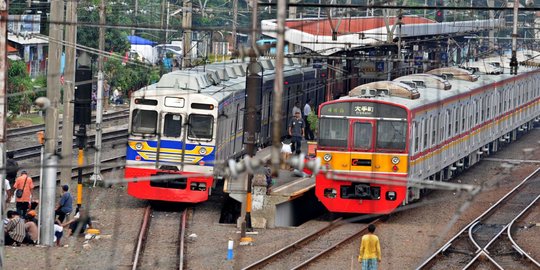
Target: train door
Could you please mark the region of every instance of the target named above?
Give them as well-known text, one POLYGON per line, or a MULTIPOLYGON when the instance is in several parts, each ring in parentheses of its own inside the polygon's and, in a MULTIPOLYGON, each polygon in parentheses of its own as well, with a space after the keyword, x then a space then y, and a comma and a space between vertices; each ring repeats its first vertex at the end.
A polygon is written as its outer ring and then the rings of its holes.
POLYGON ((165 167, 174 170, 172 164, 176 164, 181 160, 176 160, 172 155, 175 149, 183 149, 183 145, 185 140, 182 140, 182 134, 185 134, 182 123, 186 119, 184 114, 172 112, 160 112, 160 134, 157 146, 157 152, 156 165, 158 170, 165 167))
POLYGON ((349 138, 351 138, 349 145, 351 150, 348 162, 350 165, 349 171, 353 172, 369 172, 374 171, 373 161, 374 157, 372 150, 376 136, 375 133, 375 120, 359 119, 355 119, 350 122, 349 138))

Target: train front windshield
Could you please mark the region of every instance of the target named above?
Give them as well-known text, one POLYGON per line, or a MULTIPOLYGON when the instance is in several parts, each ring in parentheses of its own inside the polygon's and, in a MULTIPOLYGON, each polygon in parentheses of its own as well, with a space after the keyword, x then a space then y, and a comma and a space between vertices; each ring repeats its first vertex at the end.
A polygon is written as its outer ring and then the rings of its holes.
POLYGON ((192 114, 189 117, 189 138, 197 140, 198 139, 208 140, 212 140, 214 119, 212 115, 192 114))
POLYGON ((157 122, 157 112, 152 110, 133 109, 132 124, 132 133, 143 134, 156 134, 157 122))
POLYGON ((344 102, 342 103, 333 103, 323 106, 321 112, 321 116, 319 120, 319 138, 318 145, 323 148, 351 149, 353 151, 397 151, 401 152, 406 150, 406 141, 407 127, 406 112, 404 109, 384 104, 375 104, 363 102, 344 102))

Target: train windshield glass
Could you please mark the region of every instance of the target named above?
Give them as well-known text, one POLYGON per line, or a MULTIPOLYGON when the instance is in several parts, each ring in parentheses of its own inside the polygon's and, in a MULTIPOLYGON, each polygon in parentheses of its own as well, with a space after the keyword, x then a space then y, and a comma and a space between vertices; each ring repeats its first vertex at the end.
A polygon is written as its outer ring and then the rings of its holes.
POLYGON ((400 150, 405 150, 406 144, 406 137, 407 121, 394 121, 380 120, 377 124, 377 136, 376 147, 377 149, 400 150))
POLYGON ((356 149, 360 149, 364 150, 371 149, 372 143, 372 132, 373 128, 371 123, 355 123, 354 126, 354 148, 356 149))
POLYGON ((157 118, 157 111, 134 109, 132 116, 132 133, 149 134, 156 134, 157 118))
POLYGON ((211 140, 213 133, 213 122, 214 118, 210 115, 191 114, 189 117, 189 129, 188 136, 190 139, 194 139, 211 140))
POLYGON ((319 129, 319 138, 318 145, 322 146, 331 147, 339 147, 346 148, 348 144, 348 126, 349 124, 347 119, 328 118, 320 118, 319 129))
POLYGON ((180 137, 181 133, 181 127, 182 119, 181 115, 175 114, 166 114, 164 118, 164 122, 163 131, 164 136, 173 137, 180 137))

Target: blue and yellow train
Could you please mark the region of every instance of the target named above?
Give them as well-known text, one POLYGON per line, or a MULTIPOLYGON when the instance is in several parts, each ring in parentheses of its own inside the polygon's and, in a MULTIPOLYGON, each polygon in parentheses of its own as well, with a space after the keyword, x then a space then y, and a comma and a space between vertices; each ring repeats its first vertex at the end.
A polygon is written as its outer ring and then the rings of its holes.
MULTIPOLYGON (((209 65, 186 71, 175 71, 164 75, 158 83, 134 92, 131 98, 129 135, 126 161, 125 176, 128 182, 128 194, 137 198, 151 200, 198 203, 207 200, 215 181, 221 174, 213 168, 217 160, 225 160, 242 156, 244 152, 243 146, 246 75, 247 63, 236 63, 230 62, 209 65)), ((265 145, 271 141, 271 114, 280 113, 283 117, 283 130, 286 131, 287 116, 296 101, 304 102, 309 98, 319 104, 323 101, 325 94, 324 83, 325 75, 324 71, 316 70, 299 59, 286 59, 284 74, 283 112, 274 112, 272 108, 275 69, 273 60, 259 60, 262 67, 261 75, 260 104, 258 111, 260 115, 258 144, 265 145)))

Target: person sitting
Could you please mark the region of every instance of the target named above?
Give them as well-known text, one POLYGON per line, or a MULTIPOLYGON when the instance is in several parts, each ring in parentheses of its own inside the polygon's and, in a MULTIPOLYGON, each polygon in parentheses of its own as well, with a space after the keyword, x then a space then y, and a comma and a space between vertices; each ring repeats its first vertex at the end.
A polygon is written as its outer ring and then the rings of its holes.
POLYGON ((21 243, 23 243, 26 233, 24 221, 20 217, 18 211, 9 210, 7 213, 8 222, 4 229, 5 234, 4 237, 6 246, 16 244, 14 245, 20 246, 21 243))
POLYGON ((63 227, 69 226, 70 231, 69 236, 78 235, 83 235, 86 230, 92 228, 92 223, 91 219, 87 214, 83 212, 82 215, 80 209, 77 209, 75 215, 71 221, 62 224, 63 227))
POLYGON ((36 212, 32 210, 27 213, 27 217, 25 220, 25 228, 26 234, 23 243, 28 244, 34 245, 37 243, 38 239, 38 231, 37 221, 31 212, 35 212, 33 214, 36 212), (36 220, 35 222, 33 221, 36 220))
POLYGON ((53 241, 55 242, 57 246, 60 246, 60 242, 63 235, 63 227, 57 219, 54 224, 54 237, 53 241))
POLYGON ((55 215, 58 216, 58 221, 59 219, 60 223, 64 222, 66 215, 70 214, 72 210, 73 198, 71 194, 69 192, 69 186, 67 185, 63 185, 62 188, 62 195, 59 201, 56 206, 55 211, 55 215))

